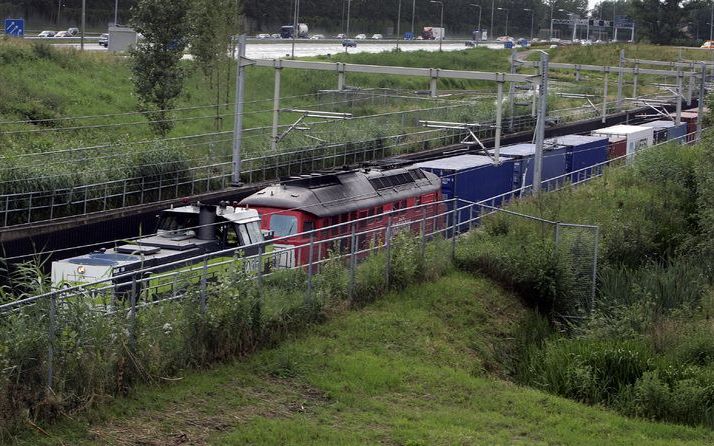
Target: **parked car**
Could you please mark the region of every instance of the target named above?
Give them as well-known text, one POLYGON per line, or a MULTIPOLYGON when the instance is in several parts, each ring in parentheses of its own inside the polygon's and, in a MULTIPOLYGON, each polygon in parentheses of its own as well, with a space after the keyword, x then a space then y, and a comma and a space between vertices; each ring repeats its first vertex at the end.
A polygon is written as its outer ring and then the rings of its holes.
POLYGON ((325 36, 321 34, 315 34, 310 37, 311 40, 321 40, 325 38, 325 36))
POLYGON ((709 49, 714 49, 714 41, 710 40, 706 41, 704 43, 700 48, 709 49))
POLYGON ((371 38, 371 39, 375 40, 379 40, 383 39, 383 35, 381 34, 373 34, 371 38))
POLYGON ((365 34, 359 34, 355 36, 355 39, 360 40, 365 40, 367 38, 365 34))
POLYGON ((67 31, 59 31, 52 37, 57 38, 64 38, 71 37, 68 33, 67 31))
POLYGON ((336 39, 345 39, 347 38, 346 34, 342 33, 341 33, 337 35, 336 34, 336 39))
POLYGON ((344 39, 342 42, 342 46, 345 47, 356 47, 357 45, 356 41, 352 39, 344 39))
POLYGON ((275 34, 271 34, 271 38, 274 39, 281 39, 281 35, 277 33, 273 33, 275 34))
POLYGON ((47 38, 54 37, 56 33, 55 31, 47 30, 40 32, 37 37, 43 38, 47 38))
POLYGON ((496 42, 504 43, 507 42, 514 42, 514 38, 509 36, 500 36, 496 38, 496 42))
POLYGON ((108 48, 109 33, 104 33, 102 34, 101 34, 98 40, 98 44, 103 47, 108 48))
POLYGON ((475 47, 476 45, 476 43, 475 42, 471 40, 467 40, 466 42, 465 40, 465 46, 468 47, 475 47))
POLYGON ((272 35, 263 33, 264 34, 259 34, 255 37, 258 39, 262 39, 260 40, 266 39, 270 39, 272 35))
POLYGON ((68 29, 67 32, 69 35, 70 36, 77 36, 80 32, 80 30, 79 29, 75 27, 72 27, 68 29))
POLYGON ((591 40, 587 39, 582 39, 580 42, 581 45, 585 46, 589 46, 593 44, 593 42, 591 40))

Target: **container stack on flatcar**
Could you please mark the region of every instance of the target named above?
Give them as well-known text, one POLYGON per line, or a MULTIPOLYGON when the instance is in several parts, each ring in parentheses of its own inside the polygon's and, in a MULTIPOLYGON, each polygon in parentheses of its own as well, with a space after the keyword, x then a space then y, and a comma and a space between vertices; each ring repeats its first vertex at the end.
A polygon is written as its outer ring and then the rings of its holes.
POLYGON ((650 127, 654 129, 654 143, 657 144, 669 141, 677 142, 683 144, 686 142, 686 138, 688 131, 688 124, 684 122, 677 126, 673 121, 667 120, 657 120, 641 124, 642 127, 650 127))
MULTIPOLYGON (((499 151, 501 155, 511 160, 514 165, 514 175, 513 190, 522 190, 533 185, 533 179, 536 145, 531 143, 523 143, 502 147, 499 151)), ((565 146, 557 144, 549 144, 544 147, 541 175, 543 181, 549 180, 555 178, 561 177, 567 172, 566 159, 567 151, 565 146)), ((493 154, 494 150, 488 151, 493 154)))
MULTIPOLYGON (((696 133, 698 118, 698 113, 697 109, 691 109, 693 110, 683 111, 680 116, 682 122, 687 124, 687 134, 686 143, 693 143, 696 138, 696 133)), ((675 119, 676 115, 672 113, 670 118, 675 119)))
POLYGON ((591 132, 593 136, 607 137, 611 141, 615 138, 626 138, 626 153, 628 162, 633 159, 637 151, 652 145, 654 142, 654 129, 650 127, 646 127, 631 125, 615 125, 617 126, 608 127, 591 132))
POLYGON ((545 140, 545 145, 558 146, 564 146, 566 151, 566 173, 572 173, 570 180, 575 183, 588 178, 607 161, 608 138, 602 136, 567 135, 559 137, 545 140), (600 166, 592 169, 588 169, 594 166, 600 166))

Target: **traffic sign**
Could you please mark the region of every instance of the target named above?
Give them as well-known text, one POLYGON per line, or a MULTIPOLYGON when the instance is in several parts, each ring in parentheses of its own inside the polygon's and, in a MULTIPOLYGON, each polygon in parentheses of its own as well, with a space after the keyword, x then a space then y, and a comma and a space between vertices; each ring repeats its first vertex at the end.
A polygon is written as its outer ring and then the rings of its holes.
POLYGON ((634 22, 633 22, 632 18, 631 18, 627 16, 615 16, 614 26, 620 28, 630 28, 634 26, 634 22))
POLYGON ((24 19, 5 19, 4 25, 5 34, 12 37, 24 37, 24 19))

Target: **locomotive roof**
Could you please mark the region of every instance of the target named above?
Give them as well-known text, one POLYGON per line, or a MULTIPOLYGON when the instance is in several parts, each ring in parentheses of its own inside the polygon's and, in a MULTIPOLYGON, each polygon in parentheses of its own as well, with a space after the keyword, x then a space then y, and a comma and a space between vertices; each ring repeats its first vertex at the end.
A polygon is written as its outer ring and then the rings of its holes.
POLYGON ((306 175, 281 184, 268 187, 244 199, 240 205, 266 207, 281 209, 298 209, 320 217, 332 216, 381 205, 417 195, 439 191, 441 186, 440 179, 435 175, 413 166, 402 168, 343 171, 314 175, 306 175))

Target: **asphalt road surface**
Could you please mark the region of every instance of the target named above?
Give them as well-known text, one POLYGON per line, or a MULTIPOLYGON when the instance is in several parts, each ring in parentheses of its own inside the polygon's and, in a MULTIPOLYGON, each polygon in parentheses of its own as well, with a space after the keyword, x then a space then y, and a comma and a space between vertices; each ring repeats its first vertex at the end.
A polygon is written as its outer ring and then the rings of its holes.
MULTIPOLYGON (((246 57, 252 59, 277 59, 292 55, 292 44, 288 42, 279 42, 256 43, 249 42, 246 51, 246 57)), ((339 53, 346 51, 338 41, 308 42, 296 42, 295 51, 295 57, 306 57, 339 53)), ((396 42, 392 41, 374 42, 358 42, 356 48, 349 48, 348 53, 376 53, 393 50, 396 46, 396 42)), ((439 51, 439 42, 415 43, 406 43, 400 42, 400 48, 404 51, 415 51, 419 50, 432 51, 439 51)), ((445 41, 442 45, 443 51, 452 51, 465 49, 464 41, 445 41)), ((107 51, 96 43, 85 43, 85 50, 92 51, 107 51)), ((56 47, 71 47, 79 49, 80 45, 73 43, 63 44, 57 43, 56 47)), ((489 43, 481 45, 494 49, 504 48, 502 44, 489 43)))

